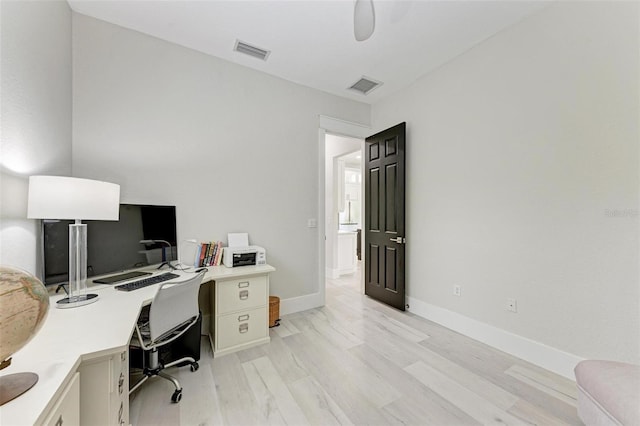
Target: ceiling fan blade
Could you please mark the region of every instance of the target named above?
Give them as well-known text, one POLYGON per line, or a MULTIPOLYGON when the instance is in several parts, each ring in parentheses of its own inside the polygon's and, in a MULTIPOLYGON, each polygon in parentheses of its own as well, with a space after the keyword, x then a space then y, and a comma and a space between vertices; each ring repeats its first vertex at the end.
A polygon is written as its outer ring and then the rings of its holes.
POLYGON ((375 27, 375 17, 373 0, 356 0, 354 10, 354 34, 357 41, 363 41, 368 39, 373 34, 375 27))

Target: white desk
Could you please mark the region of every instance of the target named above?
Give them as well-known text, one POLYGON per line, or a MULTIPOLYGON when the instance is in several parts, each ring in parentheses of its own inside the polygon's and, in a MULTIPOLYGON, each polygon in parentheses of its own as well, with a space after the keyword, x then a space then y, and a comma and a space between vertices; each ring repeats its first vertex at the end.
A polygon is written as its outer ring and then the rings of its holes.
MULTIPOLYGON (((4 426, 43 424, 56 402, 74 378, 75 374, 85 366, 110 356, 118 356, 127 350, 141 307, 152 300, 159 285, 155 285, 129 292, 116 291, 113 285, 96 285, 91 287, 91 292, 99 294, 99 300, 93 304, 71 309, 55 309, 55 302, 64 296, 52 296, 49 313, 41 330, 26 346, 12 356, 12 364, 1 372, 0 376, 20 372, 33 372, 39 375, 39 381, 34 387, 24 394, 0 408, 0 424, 4 426)), ((276 269, 268 265, 227 268, 223 266, 209 267, 203 282, 234 279, 248 276, 267 275, 276 269)), ((93 397, 83 390, 81 385, 81 406, 93 397)), ((106 363, 109 369, 113 369, 113 363, 106 363)), ((193 275, 189 273, 177 272, 181 275, 193 275)), ((128 425, 128 408, 126 421, 128 425)), ((128 356, 126 360, 128 372, 128 356)))

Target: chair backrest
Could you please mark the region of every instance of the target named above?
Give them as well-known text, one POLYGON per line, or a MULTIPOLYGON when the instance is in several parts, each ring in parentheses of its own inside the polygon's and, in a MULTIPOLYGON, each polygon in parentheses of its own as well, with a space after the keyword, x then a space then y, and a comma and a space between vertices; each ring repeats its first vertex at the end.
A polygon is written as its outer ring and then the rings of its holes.
POLYGON ((149 314, 149 325, 150 337, 152 342, 169 331, 184 323, 190 319, 199 315, 198 298, 198 294, 201 282, 204 276, 204 271, 185 281, 171 283, 167 282, 161 284, 151 304, 149 314))

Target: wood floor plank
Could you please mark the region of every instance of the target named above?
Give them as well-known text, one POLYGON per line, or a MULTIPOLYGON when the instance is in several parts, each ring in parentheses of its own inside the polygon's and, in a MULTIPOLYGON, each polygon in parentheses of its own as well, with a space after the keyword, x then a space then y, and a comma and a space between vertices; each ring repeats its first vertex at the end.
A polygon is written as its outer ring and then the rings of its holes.
MULTIPOLYGON (((171 403, 171 397, 175 389, 174 385, 170 382, 159 377, 155 377, 146 381, 134 394, 130 395, 130 420, 135 420, 135 424, 139 425, 160 426, 180 424, 180 409, 179 405, 171 403)), ((171 369, 167 369, 169 375, 171 369)))
POLYGON ((429 338, 430 336, 401 322, 381 312, 375 310, 371 310, 370 314, 366 317, 376 322, 390 332, 405 339, 416 343, 429 338))
POLYGON ((450 417, 445 420, 441 419, 432 411, 427 410, 423 404, 418 404, 410 398, 402 398, 387 405, 382 409, 386 414, 394 419, 396 424, 421 426, 428 425, 447 426, 445 425, 458 426, 465 426, 480 425, 481 423, 467 415, 464 420, 454 419, 450 417))
POLYGON ((567 423, 553 416, 542 408, 537 407, 525 400, 520 399, 507 411, 511 414, 521 419, 525 422, 532 425, 549 426, 562 426, 571 424, 576 425, 582 424, 576 419, 576 423, 567 423))
POLYGON ((251 361, 258 358, 262 357, 266 355, 269 347, 269 345, 261 345, 254 347, 243 350, 236 353, 240 362, 242 363, 251 361))
POLYGON ((259 410, 257 402, 253 396, 253 393, 244 373, 242 366, 237 355, 232 353, 212 360, 212 369, 215 379, 219 404, 224 424, 229 425, 256 425, 265 423, 265 418, 259 410))
POLYGON ((352 324, 352 331, 356 334, 369 346, 375 351, 379 353, 399 367, 405 367, 412 364, 421 359, 419 354, 412 350, 412 345, 408 342, 392 334, 378 323, 367 321, 369 320, 365 319, 352 324))
POLYGON ((299 356, 304 363, 315 380, 322 386, 325 391, 338 405, 354 424, 380 424, 385 423, 386 416, 378 407, 375 401, 379 400, 379 397, 371 397, 370 391, 376 392, 381 390, 376 388, 367 389, 358 379, 358 377, 352 375, 350 369, 340 362, 341 358, 332 358, 323 347, 311 343, 313 340, 301 333, 283 339, 299 356))
MULTIPOLYGON (((544 407, 549 413, 565 422, 572 424, 578 420, 575 406, 557 398, 526 383, 504 373, 515 364, 530 366, 526 361, 519 359, 461 335, 453 333, 449 336, 435 333, 430 339, 420 342, 419 344, 458 364, 522 399, 538 407, 544 407)), ((559 381, 566 381, 566 378, 550 373, 559 381)), ((540 367, 531 366, 535 369, 540 367)))
POLYGON ((401 393, 402 397, 384 406, 383 410, 403 424, 433 424, 437 425, 446 424, 471 425, 479 423, 462 411, 454 404, 439 395, 423 384, 408 372, 392 363, 382 355, 367 345, 362 345, 348 351, 357 357, 373 371, 375 371, 401 393))
POLYGON ((467 369, 436 353, 430 350, 425 348, 420 353, 422 361, 436 369, 470 391, 482 396, 488 401, 500 408, 507 411, 511 406, 517 402, 519 398, 511 393, 467 369))
POLYGON ((270 329, 271 343, 215 358, 203 341, 199 372, 191 373, 188 368, 170 369, 182 382, 184 396, 180 404, 171 404, 172 384, 162 379, 151 380, 129 399, 132 425, 220 425, 224 426, 277 424, 318 425, 470 425, 495 423, 533 425, 580 425, 574 404, 575 383, 531 364, 408 312, 403 312, 380 303, 360 293, 358 275, 326 281, 326 306, 283 316, 280 327, 270 329))
POLYGON ((308 424, 321 426, 328 425, 342 425, 347 426, 353 424, 349 418, 340 407, 323 388, 317 381, 310 376, 306 376, 288 385, 293 396, 304 413, 308 420, 308 424))
POLYGON ((271 331, 275 333, 280 337, 285 337, 294 334, 299 333, 299 330, 288 320, 280 320, 279 326, 271 328, 270 332, 271 331))
MULTIPOLYGON (((398 392, 378 375, 374 372, 367 370, 363 364, 348 352, 333 345, 330 339, 315 328, 311 328, 301 333, 302 337, 306 338, 308 342, 313 342, 312 346, 315 350, 316 362, 323 360, 321 365, 326 369, 325 373, 331 373, 337 380, 353 383, 366 397, 374 406, 380 407, 396 399, 400 396, 398 392), (316 355, 321 355, 325 358, 320 358, 316 355)), ((285 339, 288 342, 298 335, 286 337, 285 339)), ((309 368, 309 363, 305 361, 305 365, 309 368)))
POLYGON ((364 312, 360 309, 354 309, 354 307, 339 302, 334 298, 328 296, 327 301, 328 302, 323 308, 327 310, 348 323, 351 323, 355 321, 360 320, 364 317, 364 312))
POLYGON ((404 368, 426 386, 446 399, 455 404, 463 411, 481 423, 486 425, 490 424, 513 425, 523 424, 522 420, 517 418, 491 403, 479 395, 469 390, 435 369, 421 361, 404 368))
POLYGON ((505 371, 506 374, 511 376, 567 403, 576 406, 577 390, 576 384, 568 380, 564 381, 559 380, 548 373, 542 373, 529 368, 524 367, 520 365, 514 365, 505 371))
POLYGON ((243 368, 258 405, 262 413, 268 424, 281 424, 294 425, 307 424, 308 422, 305 416, 295 401, 286 385, 276 370, 268 357, 262 357, 243 364, 243 368))
POLYGON ((308 376, 309 374, 304 364, 296 353, 290 349, 278 335, 272 335, 270 345, 262 345, 266 348, 265 352, 282 378, 285 383, 290 383, 308 376))
MULTIPOLYGON (((180 424, 187 425, 197 425, 201 426, 212 425, 222 425, 223 421, 213 374, 211 362, 202 362, 198 370, 194 372, 187 366, 178 368, 175 377, 179 380, 183 390, 183 398, 179 404, 180 410, 180 424)), ((211 348, 208 342, 202 345, 209 352, 202 355, 205 360, 212 359, 211 348)))
MULTIPOLYGON (((403 321, 401 321, 388 314, 394 311, 385 311, 375 309, 363 302, 357 311, 361 313, 356 319, 362 319, 366 318, 370 321, 377 322, 380 326, 397 335, 405 338, 410 341, 419 342, 430 337, 429 335, 415 328, 403 321)), ((330 311, 337 306, 342 306, 343 310, 355 311, 351 302, 353 295, 344 294, 337 298, 338 302, 329 308, 330 311)), ((350 318, 352 321, 354 318, 350 318)))
POLYGON ((343 327, 340 322, 334 318, 330 319, 326 318, 330 311, 324 309, 315 311, 312 315, 310 315, 309 320, 312 326, 328 340, 338 348, 345 350, 358 345, 362 344, 362 341, 343 327))

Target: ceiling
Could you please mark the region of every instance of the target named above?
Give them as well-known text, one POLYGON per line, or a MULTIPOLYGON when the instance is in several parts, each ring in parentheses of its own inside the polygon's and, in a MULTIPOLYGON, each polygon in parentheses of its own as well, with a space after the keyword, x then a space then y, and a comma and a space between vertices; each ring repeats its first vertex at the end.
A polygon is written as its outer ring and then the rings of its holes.
POLYGON ((342 160, 344 160, 346 165, 359 167, 362 162, 361 153, 361 151, 358 151, 346 154, 345 154, 339 157, 342 160))
POLYGON ((372 37, 362 42, 355 41, 353 29, 354 0, 266 0, 256 1, 234 0, 67 0, 74 11, 150 35, 294 82, 340 96, 367 103, 373 103, 398 91, 486 39, 546 6, 549 2, 508 0, 488 1, 374 0, 376 24, 372 37), (241 54, 233 50, 237 39, 272 52, 265 61, 241 54), (365 95, 346 89, 364 76, 384 83, 365 95))

